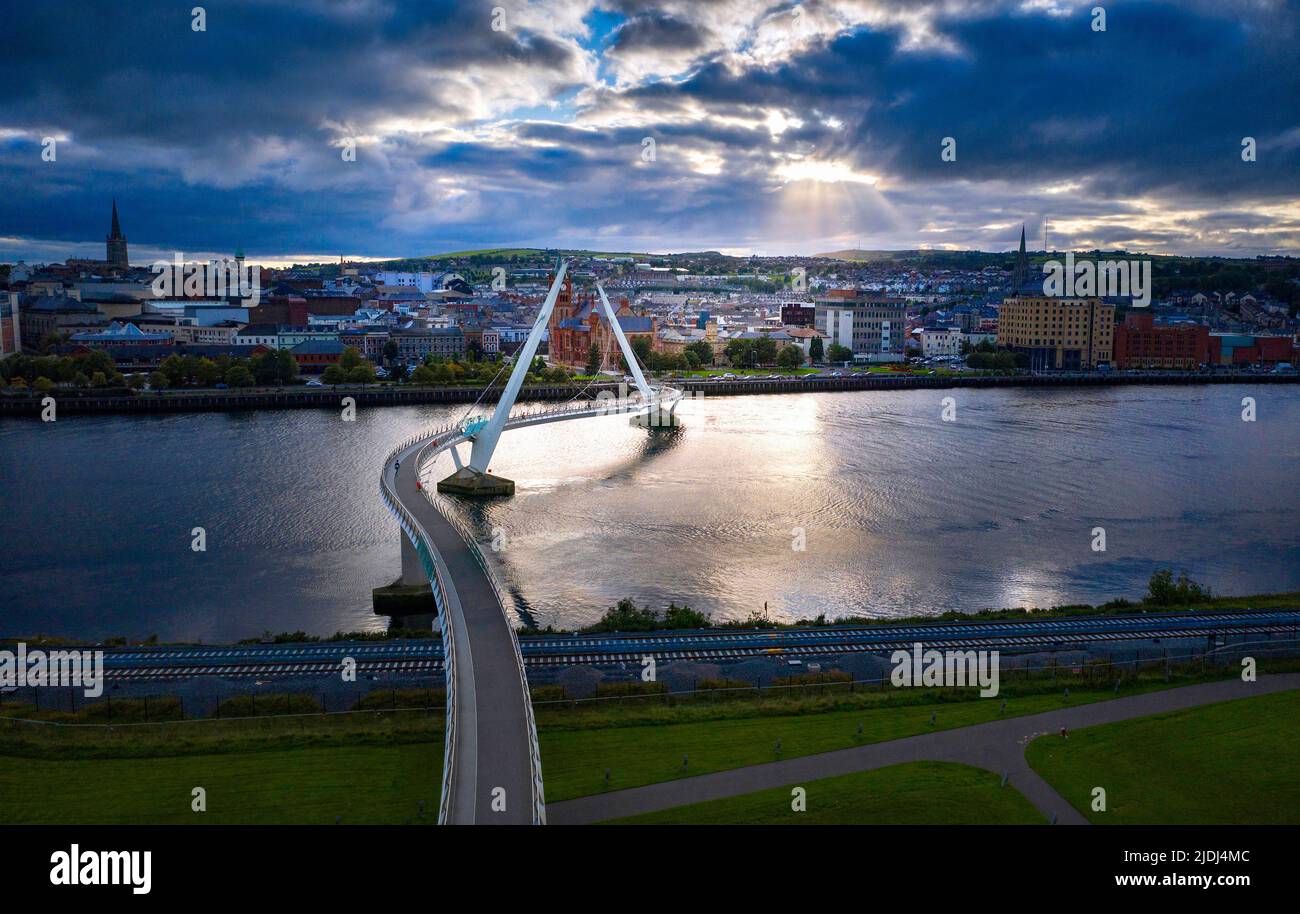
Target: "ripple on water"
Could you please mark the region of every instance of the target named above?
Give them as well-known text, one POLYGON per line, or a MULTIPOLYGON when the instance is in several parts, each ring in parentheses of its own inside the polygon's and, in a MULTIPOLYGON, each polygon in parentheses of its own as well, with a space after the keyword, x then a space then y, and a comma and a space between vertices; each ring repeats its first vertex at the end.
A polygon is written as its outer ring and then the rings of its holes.
MULTIPOLYGON (((941 391, 917 391, 707 399, 683 405, 685 427, 673 436, 651 435, 615 418, 547 425, 506 435, 492 471, 518 481, 517 497, 466 512, 484 542, 503 529, 507 548, 488 556, 537 617, 559 625, 585 625, 623 596, 659 607, 674 599, 723 619, 741 618, 766 604, 773 618, 854 615, 883 617, 995 606, 1101 601, 1140 592, 1154 566, 1182 567, 1220 593, 1300 589, 1300 497, 1294 470, 1300 450, 1300 391, 1292 387, 1153 388, 957 391, 957 422, 940 421, 941 391), (1239 402, 1244 394, 1268 398, 1268 422, 1241 423, 1239 402), (1090 529, 1107 527, 1108 553, 1091 553, 1090 529)), ((50 428, 23 422, 0 423, 0 502, 6 510, 6 560, 0 567, 3 631, 223 640, 295 628, 317 633, 384 625, 369 612, 369 589, 393 581, 400 568, 397 529, 375 492, 379 461, 395 441, 460 413, 448 407, 363 410, 356 423, 342 423, 332 411, 81 418, 50 428), (201 555, 188 549, 193 526, 206 527, 210 549, 201 555)), ((448 455, 429 478, 452 471, 448 455)))

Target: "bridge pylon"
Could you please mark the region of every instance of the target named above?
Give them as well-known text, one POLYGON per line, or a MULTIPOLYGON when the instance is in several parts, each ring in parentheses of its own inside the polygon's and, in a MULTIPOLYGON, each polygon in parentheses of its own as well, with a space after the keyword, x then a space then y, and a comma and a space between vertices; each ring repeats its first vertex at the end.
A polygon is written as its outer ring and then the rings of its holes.
POLYGON ((469 463, 436 484, 438 492, 466 496, 488 496, 513 495, 516 486, 512 480, 492 475, 487 472, 490 460, 531 365, 542 336, 545 332, 563 284, 568 265, 567 261, 561 261, 554 280, 534 325, 525 342, 516 355, 515 363, 500 400, 489 420, 474 433, 469 463))

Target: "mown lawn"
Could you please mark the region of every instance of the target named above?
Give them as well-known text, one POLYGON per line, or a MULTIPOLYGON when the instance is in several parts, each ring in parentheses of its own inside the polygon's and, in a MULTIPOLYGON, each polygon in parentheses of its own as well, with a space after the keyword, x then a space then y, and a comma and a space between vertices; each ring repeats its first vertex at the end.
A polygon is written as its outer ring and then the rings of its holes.
POLYGON ((998 775, 965 765, 926 761, 899 765, 762 791, 753 794, 697 804, 619 820, 615 824, 843 825, 848 824, 1044 824, 1043 816, 1013 787, 1001 787, 998 775), (805 811, 794 811, 793 786, 805 788, 805 811))
POLYGON ((334 824, 337 818, 347 824, 435 823, 441 782, 442 746, 428 742, 385 746, 314 748, 118 759, 100 758, 71 760, 0 757, 0 822, 71 824, 334 824), (207 812, 191 811, 193 788, 205 789, 207 812), (420 819, 420 801, 424 802, 424 818, 420 819))
MULTIPOLYGON (((442 746, 441 719, 421 713, 376 715, 314 716, 171 723, 156 727, 74 728, 8 726, 0 735, 0 823, 229 823, 233 822, 334 823, 336 815, 351 823, 401 822, 416 816, 424 799, 427 819, 435 818, 441 782, 442 746), (207 790, 207 813, 189 811, 193 787, 207 790)), ((777 738, 785 758, 991 720, 1000 716, 1000 699, 880 705, 883 695, 861 694, 770 704, 742 701, 671 708, 609 707, 595 713, 546 711, 539 715, 543 773, 548 801, 774 760, 777 738), (821 710, 854 700, 876 703, 842 710, 821 710), (612 770, 608 789, 604 782, 604 768, 612 770)), ((1061 693, 1007 696, 1007 714, 1028 714, 1064 704, 1061 693)), ((1072 694, 1070 703, 1113 697, 1111 690, 1072 694)))
POLYGON ((761 715, 680 723, 564 729, 548 727, 543 717, 539 737, 546 796, 548 802, 806 755, 1028 714, 1115 697, 1113 690, 1076 691, 1066 700, 1060 692, 1008 697, 1006 712, 1000 711, 1001 699, 912 704, 785 715, 761 715))
MULTIPOLYGON (((440 715, 412 712, 179 722, 145 727, 62 727, 9 723, 0 728, 0 823, 201 822, 369 823, 417 821, 422 799, 427 822, 435 818, 441 780, 442 738, 440 715), (207 790, 207 813, 190 812, 192 788, 207 790)), ((844 693, 779 701, 755 700, 691 703, 675 706, 609 704, 585 709, 538 707, 538 720, 546 798, 549 802, 923 733, 1116 697, 1113 689, 1095 689, 1075 680, 1067 700, 1053 683, 1008 684, 1001 699, 954 700, 954 695, 844 693)), ((1297 735, 1292 705, 1289 719, 1233 729, 1243 740, 1258 739, 1257 772, 1244 766, 1226 783, 1238 793, 1263 790, 1281 800, 1296 800, 1300 777, 1293 751, 1288 759, 1277 741, 1283 733, 1293 744, 1297 735)), ((1112 809, 1134 802, 1125 779, 1147 777, 1145 755, 1118 771, 1112 766, 1112 809)), ((1122 695, 1164 687, 1159 678, 1128 680, 1122 695)), ((1088 765, 1088 730, 1064 747, 1088 765)), ((1069 798, 1079 806, 1097 778, 1089 771, 1069 798)), ((1052 766, 1051 743, 1032 749, 1049 753, 1043 764, 1052 766)), ((1249 812, 1243 821, 1274 821, 1249 812)), ((1209 747, 1211 755, 1225 756, 1224 747, 1209 747)), ((1062 771, 1076 771, 1072 754, 1062 771)), ((1104 821, 1127 821, 1127 812, 1104 821)), ((1248 758, 1255 743, 1243 742, 1248 758)))
POLYGON ((1026 755, 1031 765, 1094 824, 1300 824, 1300 691, 1290 691, 1079 730, 1071 733, 1069 739, 1040 738, 1029 745, 1026 755), (1094 811, 1092 792, 1097 786, 1105 789, 1106 811, 1094 811))

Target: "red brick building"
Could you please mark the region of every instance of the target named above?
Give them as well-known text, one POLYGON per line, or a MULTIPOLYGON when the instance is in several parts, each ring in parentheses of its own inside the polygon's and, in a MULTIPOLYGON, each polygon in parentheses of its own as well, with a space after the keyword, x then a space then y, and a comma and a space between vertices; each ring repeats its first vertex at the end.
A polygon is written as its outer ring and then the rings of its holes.
POLYGON ((1294 339, 1289 336, 1261 336, 1215 333, 1210 336, 1210 353, 1213 364, 1226 366, 1237 365, 1274 365, 1280 362, 1294 364, 1296 360, 1296 348, 1294 339))
POLYGON ((1155 325, 1153 313, 1145 312, 1130 312, 1122 323, 1115 328, 1113 348, 1113 364, 1117 369, 1142 368, 1194 369, 1211 362, 1210 334, 1207 327, 1189 324, 1155 325))
MULTIPOLYGON (((606 368, 618 366, 621 352, 608 323, 601 316, 595 297, 591 295, 576 298, 567 275, 548 324, 548 354, 552 363, 580 367, 586 365, 592 343, 604 354, 610 356, 606 368)), ((656 319, 652 316, 636 315, 625 297, 616 306, 616 316, 630 346, 640 336, 648 337, 653 348, 657 327, 656 319)))

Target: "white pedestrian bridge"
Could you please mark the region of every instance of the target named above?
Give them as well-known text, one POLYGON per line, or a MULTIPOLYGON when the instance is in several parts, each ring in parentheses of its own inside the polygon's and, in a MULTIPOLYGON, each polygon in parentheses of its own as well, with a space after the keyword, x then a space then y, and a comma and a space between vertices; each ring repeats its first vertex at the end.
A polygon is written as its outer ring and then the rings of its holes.
POLYGON ((466 524, 459 518, 454 503, 426 478, 441 453, 450 452, 457 468, 446 490, 467 495, 513 492, 513 483, 488 476, 487 466, 503 431, 560 421, 614 415, 633 416, 650 427, 671 425, 681 390, 649 386, 601 288, 603 308, 637 383, 637 391, 622 396, 603 391, 597 397, 556 406, 513 408, 561 287, 568 264, 561 263, 539 317, 518 356, 502 397, 490 417, 479 416, 409 438, 390 451, 381 470, 380 493, 403 533, 403 583, 429 582, 438 611, 445 656, 446 692, 445 746, 439 824, 546 824, 543 782, 535 725, 523 663, 504 591, 466 524), (471 447, 470 460, 463 464, 457 448, 465 443, 471 447))

